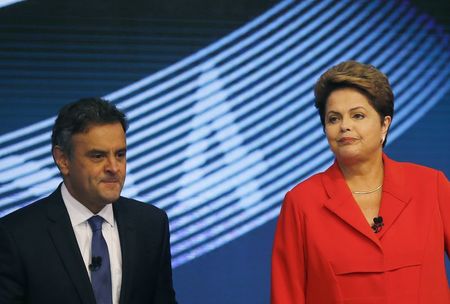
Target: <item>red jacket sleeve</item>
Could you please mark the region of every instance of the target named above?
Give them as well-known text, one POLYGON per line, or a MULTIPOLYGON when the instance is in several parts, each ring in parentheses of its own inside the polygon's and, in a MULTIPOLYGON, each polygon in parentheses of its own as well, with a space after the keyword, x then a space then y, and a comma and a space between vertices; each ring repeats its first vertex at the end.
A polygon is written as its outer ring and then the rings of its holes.
POLYGON ((439 171, 438 178, 438 195, 439 205, 443 226, 444 230, 445 244, 445 250, 450 258, 450 184, 443 173, 439 171))
POLYGON ((305 265, 305 257, 303 240, 301 215, 288 192, 283 203, 277 225, 272 254, 271 298, 271 304, 301 304, 305 303, 305 284, 306 280, 305 265))

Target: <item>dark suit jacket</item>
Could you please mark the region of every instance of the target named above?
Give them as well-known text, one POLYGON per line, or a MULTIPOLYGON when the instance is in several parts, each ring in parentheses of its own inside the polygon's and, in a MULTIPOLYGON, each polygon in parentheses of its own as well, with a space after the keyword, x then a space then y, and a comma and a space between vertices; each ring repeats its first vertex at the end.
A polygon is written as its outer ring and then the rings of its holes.
MULTIPOLYGON (((47 197, 0 219, 0 304, 16 303, 65 304, 95 304, 95 299, 89 278, 71 224, 69 216, 62 199, 60 188, 47 197)), ((171 262, 168 221, 165 212, 153 206, 122 197, 112 205, 118 226, 122 255, 122 280, 120 298, 120 304, 145 303, 176 303, 172 282, 171 262)))
POLYGON ((341 171, 336 163, 324 172, 313 176, 298 185, 287 193, 278 221, 272 256, 272 304, 306 304, 310 303, 343 304, 391 303, 400 304, 450 304, 450 292, 445 274, 444 251, 450 254, 450 184, 441 172, 415 164, 395 162, 383 154, 384 172, 381 205, 379 213, 383 218, 384 226, 378 234, 374 233, 354 199, 341 171))

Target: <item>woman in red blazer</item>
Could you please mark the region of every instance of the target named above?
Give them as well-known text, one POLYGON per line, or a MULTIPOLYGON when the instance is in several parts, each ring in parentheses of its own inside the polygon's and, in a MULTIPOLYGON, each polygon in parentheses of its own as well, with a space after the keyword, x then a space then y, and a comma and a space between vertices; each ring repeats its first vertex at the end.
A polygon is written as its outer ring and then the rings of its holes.
POLYGON ((273 304, 305 303, 324 304, 340 303, 344 304, 405 304, 450 304, 450 294, 444 266, 445 252, 450 253, 450 185, 443 173, 418 165, 393 161, 383 154, 383 148, 393 115, 393 93, 385 75, 372 66, 352 61, 347 61, 335 66, 322 75, 315 87, 316 104, 330 147, 336 158, 335 163, 323 173, 316 174, 298 185, 286 194, 277 226, 274 243, 272 261, 272 290, 271 299, 273 304))

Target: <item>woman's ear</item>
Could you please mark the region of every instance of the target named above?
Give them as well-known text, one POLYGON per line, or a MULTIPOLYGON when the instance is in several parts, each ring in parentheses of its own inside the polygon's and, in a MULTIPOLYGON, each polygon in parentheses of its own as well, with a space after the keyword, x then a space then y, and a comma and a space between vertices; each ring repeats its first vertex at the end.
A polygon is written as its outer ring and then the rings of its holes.
POLYGON ((382 133, 385 135, 389 129, 392 119, 391 116, 385 116, 382 123, 382 133))
POLYGON ((382 144, 383 144, 386 138, 387 133, 389 129, 392 120, 391 116, 385 116, 382 123, 382 127, 381 138, 380 140, 382 144))

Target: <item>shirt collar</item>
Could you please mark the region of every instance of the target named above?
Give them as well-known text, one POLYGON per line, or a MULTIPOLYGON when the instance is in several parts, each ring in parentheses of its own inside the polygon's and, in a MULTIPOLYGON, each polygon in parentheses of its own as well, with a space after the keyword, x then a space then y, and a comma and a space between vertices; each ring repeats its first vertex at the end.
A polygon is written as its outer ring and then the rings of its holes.
POLYGON ((61 187, 61 194, 70 218, 73 227, 85 222, 90 218, 95 215, 99 215, 110 225, 114 228, 114 215, 113 211, 112 204, 108 204, 97 214, 93 213, 81 203, 72 196, 68 190, 64 182, 61 187))

